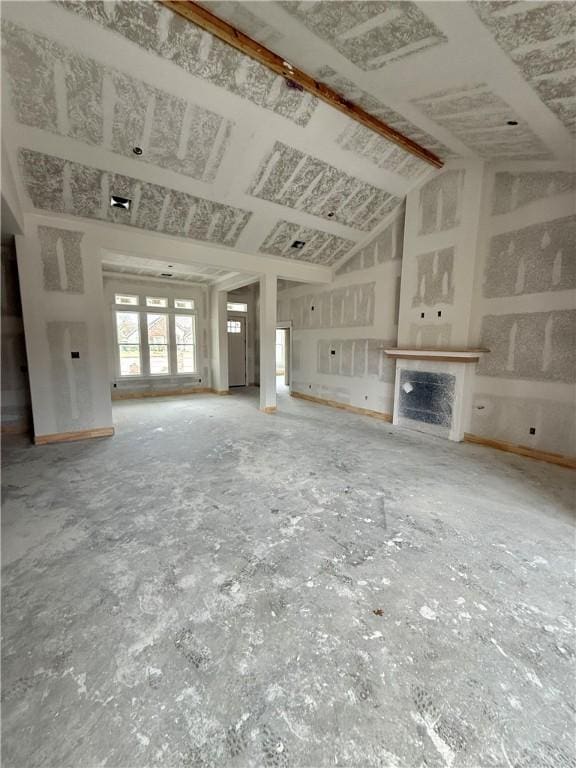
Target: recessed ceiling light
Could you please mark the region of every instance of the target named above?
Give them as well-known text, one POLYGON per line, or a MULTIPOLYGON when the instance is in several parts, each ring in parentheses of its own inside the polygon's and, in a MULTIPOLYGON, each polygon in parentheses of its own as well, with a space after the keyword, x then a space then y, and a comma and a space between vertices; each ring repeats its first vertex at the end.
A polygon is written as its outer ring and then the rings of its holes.
POLYGON ((131 204, 131 200, 120 196, 115 195, 111 195, 110 200, 110 207, 116 208, 120 208, 126 210, 130 210, 131 204))
POLYGON ((143 154, 143 151, 141 147, 137 146, 136 146, 134 147, 133 148, 133 152, 134 154, 139 156, 143 154))
POLYGON ((514 120, 509 120, 508 122, 507 120, 507 125, 510 126, 516 126, 518 125, 518 121, 514 120))
POLYGON ((295 249, 299 249, 299 250, 303 249, 305 245, 305 241, 298 240, 294 240, 291 246, 291 247, 295 249))

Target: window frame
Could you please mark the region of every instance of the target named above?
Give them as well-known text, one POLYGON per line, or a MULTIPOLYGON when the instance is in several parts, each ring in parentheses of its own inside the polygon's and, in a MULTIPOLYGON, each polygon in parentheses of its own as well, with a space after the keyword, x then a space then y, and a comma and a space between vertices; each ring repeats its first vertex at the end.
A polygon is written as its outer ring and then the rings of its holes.
POLYGON ((118 309, 117 307, 125 307, 128 305, 114 305, 113 320, 114 318, 114 332, 115 352, 117 373, 117 377, 123 379, 135 379, 143 377, 144 364, 143 357, 142 332, 140 312, 140 308, 132 305, 132 309, 118 309), (118 331, 119 327, 118 322, 118 315, 123 313, 126 314, 135 314, 137 318, 138 332, 138 344, 125 344, 120 342, 118 331), (120 352, 121 346, 138 346, 140 372, 136 374, 122 374, 122 362, 120 352))
MULTIPOLYGON (((175 308, 174 303, 177 298, 167 297, 167 307, 151 307, 146 304, 146 294, 139 294, 137 305, 115 304, 116 296, 137 295, 114 291, 112 295, 112 312, 115 352, 116 380, 143 380, 199 376, 198 345, 198 313, 196 307, 196 300, 186 297, 186 300, 193 301, 194 309, 183 309, 175 308), (120 344, 118 340, 118 315, 121 311, 138 315, 140 374, 125 374, 121 372, 120 344), (148 335, 147 315, 165 315, 167 319, 167 331, 168 373, 152 373, 150 365, 150 345, 148 335), (193 343, 185 346, 193 346, 194 358, 194 371, 178 372, 177 349, 175 320, 177 315, 188 316, 192 317, 193 331, 193 343)), ((156 295, 151 298, 164 298, 156 295)))

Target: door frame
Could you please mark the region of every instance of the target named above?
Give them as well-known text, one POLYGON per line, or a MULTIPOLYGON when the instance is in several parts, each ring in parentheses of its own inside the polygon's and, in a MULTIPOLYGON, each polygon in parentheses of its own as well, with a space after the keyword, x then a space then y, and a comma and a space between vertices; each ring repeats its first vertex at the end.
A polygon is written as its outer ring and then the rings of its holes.
POLYGON ((281 329, 288 330, 288 352, 287 356, 288 362, 288 385, 290 395, 292 390, 292 350, 293 338, 292 320, 287 321, 278 321, 276 324, 276 329, 281 329))
MULTIPOLYGON (((248 359, 247 355, 248 343, 248 330, 247 313, 227 311, 227 319, 239 320, 243 320, 244 324, 244 360, 245 380, 244 384, 234 385, 230 385, 229 380, 228 381, 228 388, 236 389, 236 388, 248 386, 248 359)), ((230 378, 230 371, 228 371, 228 379, 230 378)))

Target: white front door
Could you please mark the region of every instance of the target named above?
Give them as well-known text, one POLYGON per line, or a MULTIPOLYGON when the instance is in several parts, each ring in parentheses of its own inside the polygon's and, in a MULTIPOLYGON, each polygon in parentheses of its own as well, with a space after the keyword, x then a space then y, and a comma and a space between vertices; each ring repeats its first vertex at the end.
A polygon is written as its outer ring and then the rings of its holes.
POLYGON ((228 358, 229 380, 229 387, 246 386, 246 318, 229 316, 227 321, 228 339, 228 358))

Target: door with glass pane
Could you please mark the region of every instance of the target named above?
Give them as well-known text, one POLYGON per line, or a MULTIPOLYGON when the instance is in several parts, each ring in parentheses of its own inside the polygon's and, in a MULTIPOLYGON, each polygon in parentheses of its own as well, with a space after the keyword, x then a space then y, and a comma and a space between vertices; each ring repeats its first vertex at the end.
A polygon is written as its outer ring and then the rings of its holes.
POLYGON ((229 387, 246 386, 246 319, 243 317, 229 317, 227 322, 229 387))

